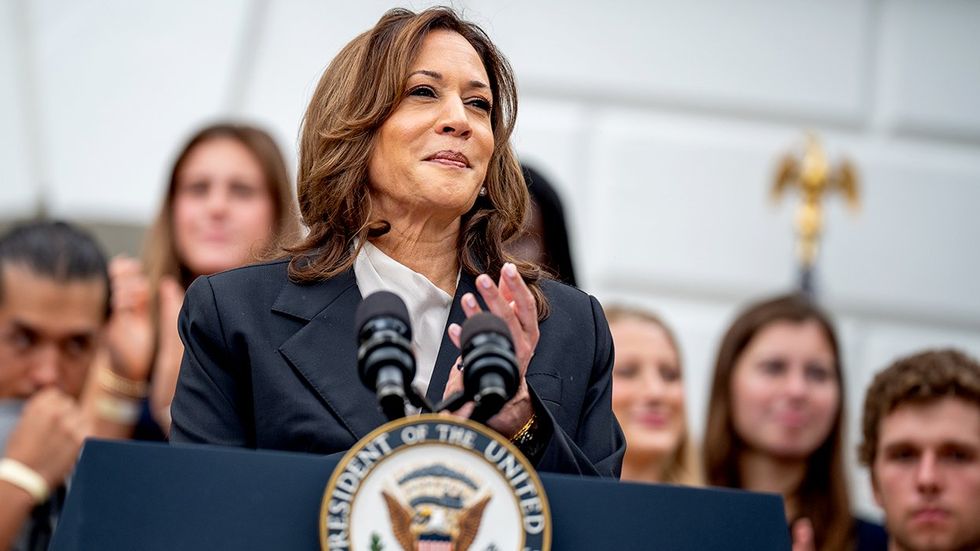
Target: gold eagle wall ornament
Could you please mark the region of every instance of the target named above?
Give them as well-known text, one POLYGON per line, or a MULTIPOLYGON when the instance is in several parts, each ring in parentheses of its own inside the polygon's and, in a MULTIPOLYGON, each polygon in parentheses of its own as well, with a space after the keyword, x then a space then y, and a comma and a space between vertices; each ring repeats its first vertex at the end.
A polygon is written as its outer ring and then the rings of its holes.
POLYGON ((846 159, 841 161, 835 167, 829 164, 824 150, 818 138, 809 132, 801 158, 789 152, 780 159, 772 191, 772 200, 778 200, 791 188, 798 188, 803 198, 796 216, 797 252, 804 274, 804 289, 808 286, 809 273, 815 262, 822 230, 822 200, 825 195, 836 193, 843 194, 852 210, 857 210, 860 204, 858 176, 854 165, 846 159))

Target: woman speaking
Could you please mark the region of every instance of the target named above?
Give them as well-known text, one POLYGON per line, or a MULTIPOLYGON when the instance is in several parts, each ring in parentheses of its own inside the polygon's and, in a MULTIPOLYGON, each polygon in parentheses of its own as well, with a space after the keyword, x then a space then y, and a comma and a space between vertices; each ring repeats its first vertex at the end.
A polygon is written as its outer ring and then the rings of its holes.
POLYGON ((509 140, 516 119, 517 95, 511 68, 482 30, 444 7, 418 13, 396 8, 342 49, 323 74, 306 113, 301 134, 298 186, 299 209, 310 233, 287 251, 288 258, 200 278, 189 288, 178 325, 186 349, 172 410, 172 441, 323 453, 342 452, 385 421, 357 374, 354 313, 362 297, 384 288, 405 298, 411 317, 418 371, 415 381, 433 402, 462 388, 461 372, 455 368, 462 320, 485 309, 502 318, 511 330, 522 383, 516 395, 487 424, 518 444, 541 471, 618 477, 626 444, 610 408, 613 353, 610 334, 599 303, 587 294, 545 278, 536 266, 511 260, 502 245, 520 230, 528 205, 527 190, 509 140))

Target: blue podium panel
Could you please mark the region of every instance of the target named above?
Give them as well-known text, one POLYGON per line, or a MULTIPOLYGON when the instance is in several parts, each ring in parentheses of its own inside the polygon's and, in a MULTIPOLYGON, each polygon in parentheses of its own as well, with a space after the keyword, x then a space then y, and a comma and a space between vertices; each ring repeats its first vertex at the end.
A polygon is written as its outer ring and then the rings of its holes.
POLYGON ((332 471, 339 458, 280 452, 251 451, 207 446, 171 447, 163 444, 90 440, 85 443, 71 484, 68 498, 52 542, 52 550, 226 550, 319 549, 318 517, 321 498, 332 471))
MULTIPOLYGON (((313 550, 319 549, 318 515, 324 490, 339 457, 278 452, 241 450, 206 446, 183 446, 90 440, 84 446, 51 548, 56 551, 107 550, 313 550)), ((638 484, 545 474, 541 475, 552 511, 554 550, 633 549, 670 550, 785 550, 791 547, 779 497, 735 491, 638 484)))
POLYGON ((597 479, 541 474, 553 516, 553 549, 558 550, 685 550, 752 550, 789 550, 791 545, 781 496, 715 488, 699 488, 606 481, 597 479))

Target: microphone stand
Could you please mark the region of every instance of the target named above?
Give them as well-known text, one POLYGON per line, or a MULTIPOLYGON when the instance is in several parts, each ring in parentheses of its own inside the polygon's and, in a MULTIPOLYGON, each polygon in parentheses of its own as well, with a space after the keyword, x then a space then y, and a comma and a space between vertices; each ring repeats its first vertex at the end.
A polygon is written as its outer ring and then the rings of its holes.
MULTIPOLYGON (((489 419, 498 413, 506 401, 495 400, 488 397, 482 400, 476 399, 476 406, 468 419, 478 422, 485 425, 489 419)), ((434 406, 434 411, 442 411, 444 410, 453 411, 457 410, 470 401, 475 399, 475 397, 468 395, 465 391, 459 391, 447 397, 441 402, 434 406)))
POLYGON ((408 390, 407 397, 409 404, 419 409, 421 413, 432 413, 440 411, 440 409, 436 409, 428 399, 423 395, 412 385, 408 385, 408 390))

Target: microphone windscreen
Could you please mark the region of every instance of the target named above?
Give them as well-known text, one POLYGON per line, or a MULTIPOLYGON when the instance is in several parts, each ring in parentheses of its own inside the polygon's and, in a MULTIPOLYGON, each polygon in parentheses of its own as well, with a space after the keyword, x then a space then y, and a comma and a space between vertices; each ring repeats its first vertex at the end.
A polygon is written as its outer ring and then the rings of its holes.
POLYGON ((499 317, 489 312, 481 312, 469 318, 464 322, 461 332, 461 342, 462 348, 466 348, 470 340, 477 334, 489 332, 496 333, 504 337, 512 345, 512 336, 505 322, 499 317))
POLYGON ((369 320, 382 316, 395 318, 402 322, 408 328, 409 334, 405 336, 411 339, 411 323, 406 304, 397 294, 389 291, 378 291, 364 298, 358 306, 355 316, 355 327, 358 334, 369 320))

